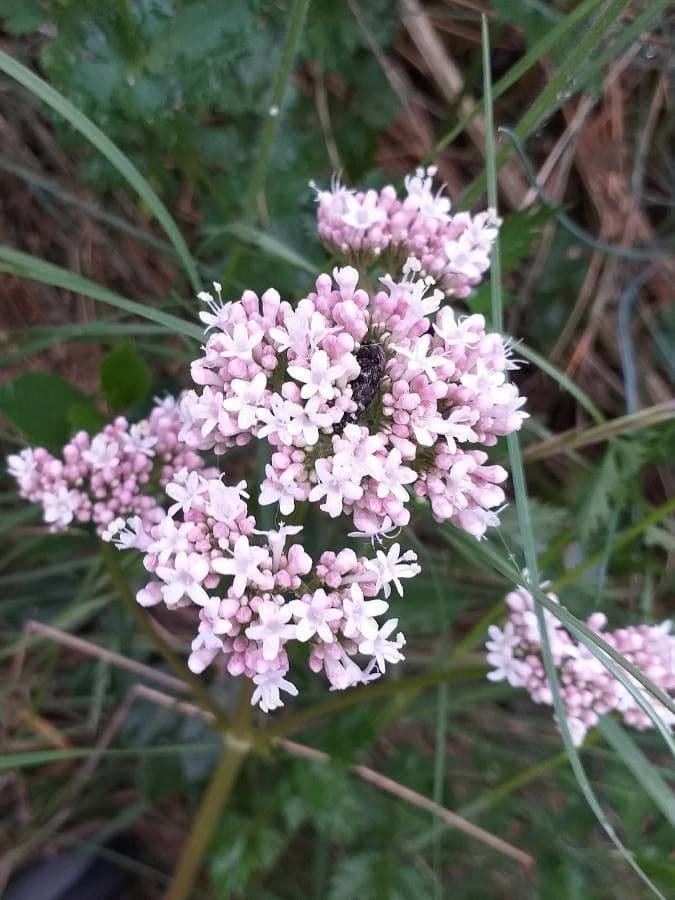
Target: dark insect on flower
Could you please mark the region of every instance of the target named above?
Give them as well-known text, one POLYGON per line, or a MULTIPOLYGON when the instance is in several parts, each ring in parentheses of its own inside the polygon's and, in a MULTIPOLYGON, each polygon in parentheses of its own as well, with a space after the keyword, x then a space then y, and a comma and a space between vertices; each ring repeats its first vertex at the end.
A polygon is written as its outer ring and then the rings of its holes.
POLYGON ((334 428, 335 433, 341 434, 347 424, 356 423, 368 407, 377 391, 385 371, 386 359, 384 351, 379 344, 372 342, 364 342, 359 348, 355 354, 361 370, 358 376, 351 382, 352 392, 352 398, 357 406, 355 411, 345 414, 342 419, 334 428))

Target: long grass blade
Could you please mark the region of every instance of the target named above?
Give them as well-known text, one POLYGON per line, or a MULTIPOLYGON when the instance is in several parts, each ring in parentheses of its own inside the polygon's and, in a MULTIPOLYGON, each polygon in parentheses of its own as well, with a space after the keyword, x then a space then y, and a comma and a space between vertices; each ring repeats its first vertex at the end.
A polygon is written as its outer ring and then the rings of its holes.
MULTIPOLYGON (((602 11, 588 27, 541 92, 529 106, 513 130, 517 137, 523 140, 535 131, 547 119, 569 100, 571 83, 577 92, 586 85, 594 72, 590 66, 584 66, 596 50, 598 44, 610 34, 630 0, 613 0, 603 7, 602 11)), ((457 204, 467 207, 480 196, 486 186, 486 173, 473 180, 457 204)), ((516 152, 510 144, 501 148, 495 157, 497 169, 516 152)), ((650 6, 650 17, 653 18, 668 5, 668 0, 655 0, 650 6)))
MULTIPOLYGON (((603 810, 591 786, 572 738, 563 701, 561 696, 557 672, 553 660, 543 607, 535 602, 535 608, 542 647, 542 653, 547 679, 551 689, 557 721, 571 766, 583 795, 604 830, 623 858, 656 896, 663 897, 660 891, 642 870, 632 854, 624 845, 603 810)), ((509 435, 507 439, 518 519, 529 578, 539 585, 538 563, 531 520, 523 464, 517 432, 509 435)), ((492 115, 489 38, 487 17, 482 14, 482 40, 484 93, 486 108, 486 168, 489 206, 497 207, 497 169, 494 142, 494 127, 492 115)), ((503 303, 499 259, 500 249, 498 238, 493 249, 491 275, 491 298, 493 325, 497 330, 502 330, 503 314, 503 303)))
POLYGON ((597 725, 602 734, 633 775, 673 827, 675 828, 675 795, 668 785, 651 762, 645 755, 625 729, 610 716, 604 716, 597 725))
MULTIPOLYGON (((513 86, 525 74, 566 37, 575 28, 592 14, 604 0, 585 0, 556 25, 545 33, 520 60, 511 67, 493 86, 492 94, 493 102, 513 86)), ((474 119, 485 112, 485 102, 483 98, 475 108, 437 142, 424 161, 426 163, 430 162, 451 143, 462 134, 474 119)))
POLYGON ((586 393, 568 376, 529 346, 520 341, 515 341, 514 346, 516 353, 533 364, 552 379, 558 383, 560 387, 576 399, 579 404, 591 417, 598 424, 605 422, 605 416, 586 393))
POLYGON ((134 164, 94 123, 62 95, 38 76, 5 52, 0 50, 0 69, 49 106, 99 150, 126 180, 139 196, 161 225, 172 243, 195 292, 200 289, 201 283, 196 266, 185 241, 167 208, 134 164))
POLYGON ((198 326, 144 304, 123 297, 95 282, 39 258, 0 244, 0 271, 78 293, 162 325, 170 332, 199 340, 203 337, 202 330, 198 326))

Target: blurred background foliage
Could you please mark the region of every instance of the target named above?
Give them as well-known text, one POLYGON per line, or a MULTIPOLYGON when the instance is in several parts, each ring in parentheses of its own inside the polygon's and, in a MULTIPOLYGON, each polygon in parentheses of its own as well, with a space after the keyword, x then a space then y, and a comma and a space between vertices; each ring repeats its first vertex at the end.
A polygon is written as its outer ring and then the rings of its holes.
MULTIPOLYGON (((300 297, 326 261, 315 234, 311 178, 325 186, 335 170, 351 185, 396 181, 430 153, 481 94, 479 12, 491 15, 493 80, 498 81, 574 12, 577 4, 503 0, 431 3, 313 0, 282 107, 262 197, 251 225, 246 196, 291 6, 270 0, 0 0, 0 47, 38 72, 93 120, 133 161, 175 215, 205 278, 222 278, 227 293, 270 286, 300 297)), ((528 183, 520 166, 503 167, 503 247, 508 331, 537 352, 555 373, 528 364, 517 375, 533 416, 524 435, 537 548, 545 576, 562 581, 561 598, 579 617, 601 608, 612 623, 663 620, 672 610, 674 523, 652 514, 673 494, 672 358, 675 345, 671 259, 608 255, 558 224, 561 210, 601 240, 625 247, 673 243, 672 13, 661 4, 642 5, 615 2, 616 20, 581 66, 545 97, 542 113, 523 137, 553 203, 543 204, 531 190, 523 208, 508 197, 528 183), (565 432, 594 426, 601 431, 573 450, 565 432)), ((255 900, 306 898, 609 898, 648 895, 609 848, 569 769, 550 713, 507 687, 477 681, 398 693, 326 718, 299 733, 300 739, 332 754, 333 764, 308 763, 278 754, 248 761, 215 834, 198 896, 255 900), (537 860, 535 873, 526 873, 490 848, 354 778, 348 767, 363 761, 523 849, 537 860)), ((195 719, 136 697, 88 777, 80 753, 100 741, 139 676, 32 635, 16 677, 23 623, 33 618, 160 669, 164 666, 127 617, 87 535, 49 536, 5 481, 0 503, 4 760, 0 760, 4 830, 0 842, 0 875, 38 873, 44 853, 83 861, 80 882, 94 871, 97 896, 161 897, 219 747, 211 731, 195 719)), ((0 82, 0 240, 161 309, 195 320, 196 306, 162 234, 115 170, 71 128, 4 76, 0 82)), ((141 417, 154 394, 182 388, 193 345, 70 291, 2 275, 0 403, 4 452, 30 441, 57 447, 77 428, 95 429, 114 412, 141 417)), ((405 539, 417 547, 424 571, 392 605, 409 638, 405 676, 433 669, 468 638, 469 661, 478 662, 489 610, 497 617, 509 584, 487 567, 482 553, 431 522, 421 506, 405 539)), ((592 781, 627 845, 666 894, 675 892, 672 828, 616 750, 596 734, 582 755, 592 781)), ((497 124, 521 123, 608 3, 598 3, 496 102, 497 124)), ((484 170, 478 142, 465 131, 435 159, 459 209, 463 192, 484 170)), ((516 513, 510 506, 486 547, 523 563, 516 513)), ((631 734, 652 768, 672 785, 673 772, 658 738, 631 734)), ((157 616, 184 653, 192 622, 177 613, 157 616)), ((306 532, 310 551, 338 539, 335 524, 318 518, 306 532)), ((251 453, 230 453, 227 474, 252 476, 251 453)), ((212 690, 224 704, 236 704, 236 685, 217 675, 212 690)), ((7 897, 59 897, 16 882, 7 897)), ((466 304, 473 311, 489 311, 489 291, 482 287, 466 304)), ((315 679, 306 678, 303 703, 326 699, 315 679)))

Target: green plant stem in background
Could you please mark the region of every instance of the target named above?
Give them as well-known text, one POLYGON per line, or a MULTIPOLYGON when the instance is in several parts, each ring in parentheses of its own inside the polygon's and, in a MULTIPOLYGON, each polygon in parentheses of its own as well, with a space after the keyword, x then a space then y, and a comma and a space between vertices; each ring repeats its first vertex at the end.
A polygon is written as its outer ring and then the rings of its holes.
POLYGON ((199 874, 203 858, 221 812, 232 790, 248 749, 247 744, 230 742, 226 744, 220 760, 206 788, 174 873, 165 900, 185 900, 192 895, 193 888, 199 874))
POLYGON ((202 707, 213 715, 220 732, 227 732, 230 727, 230 720, 211 696, 201 679, 192 673, 181 659, 161 637, 152 626, 147 614, 138 604, 130 588, 125 575, 119 563, 117 550, 110 544, 102 541, 100 544, 102 557, 110 578, 120 597, 137 623, 161 655, 174 671, 187 685, 202 707))
MULTIPOLYGON (((618 851, 628 864, 657 897, 664 897, 636 861, 632 853, 625 847, 598 801, 589 781, 572 738, 562 697, 556 668, 553 660, 544 607, 540 599, 540 580, 523 463, 518 434, 515 432, 507 436, 507 441, 519 527, 523 544, 528 581, 537 587, 534 604, 541 643, 544 667, 552 695, 557 722, 569 761, 583 795, 604 830, 618 851)), ((492 114, 489 37, 487 17, 482 14, 483 79, 486 110, 486 177, 489 205, 497 209, 497 163, 494 144, 494 126, 492 114)), ((499 239, 498 235, 492 252, 490 283, 491 290, 492 324, 497 331, 503 331, 503 307, 499 239)), ((618 14, 626 4, 621 1, 606 8, 605 15, 616 5, 618 14)), ((578 50, 570 55, 570 60, 578 57, 578 50)), ((576 59, 575 67, 583 61, 582 57, 576 59)), ((610 27, 614 20, 609 20, 605 27, 610 27)), ((596 25, 604 19, 600 16, 596 25)))
MULTIPOLYGON (((241 224, 245 229, 249 229, 259 217, 259 211, 274 140, 278 126, 282 107, 295 58, 297 54, 310 0, 294 0, 290 13, 288 28, 271 94, 270 103, 258 146, 258 150, 245 198, 241 224)), ((221 279, 225 291, 233 278, 242 252, 241 244, 237 244, 231 254, 221 279)))
POLYGON ((48 105, 99 150, 126 180, 139 196, 161 225, 172 243, 195 292, 202 288, 196 265, 174 220, 166 207, 140 172, 127 156, 86 116, 56 90, 20 63, 4 52, 0 50, 0 69, 48 105))

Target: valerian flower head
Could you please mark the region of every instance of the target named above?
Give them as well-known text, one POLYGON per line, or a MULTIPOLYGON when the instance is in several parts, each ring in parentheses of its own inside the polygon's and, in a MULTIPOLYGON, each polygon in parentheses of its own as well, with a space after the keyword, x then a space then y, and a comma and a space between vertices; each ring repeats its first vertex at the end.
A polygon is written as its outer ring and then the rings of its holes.
MULTIPOLYGON (((631 693, 586 647, 572 636, 549 610, 544 610, 544 618, 547 636, 560 684, 560 692, 572 737, 576 745, 583 743, 588 730, 595 726, 601 716, 614 711, 620 713, 626 723, 641 730, 653 727, 653 722, 631 693)), ((535 702, 552 705, 553 697, 543 663, 542 642, 532 596, 524 587, 507 594, 506 601, 510 615, 503 628, 493 625, 488 629, 487 660, 492 667, 487 676, 492 681, 507 681, 511 686, 525 688, 535 702)), ((640 670, 667 695, 675 696, 675 637, 671 633, 671 624, 629 626, 612 631, 605 631, 607 621, 604 614, 595 612, 587 620, 585 624, 640 670)), ((647 694, 630 675, 633 683, 668 728, 675 726, 675 717, 664 705, 647 694)), ((555 603, 560 602, 554 593, 547 596, 555 603)))

